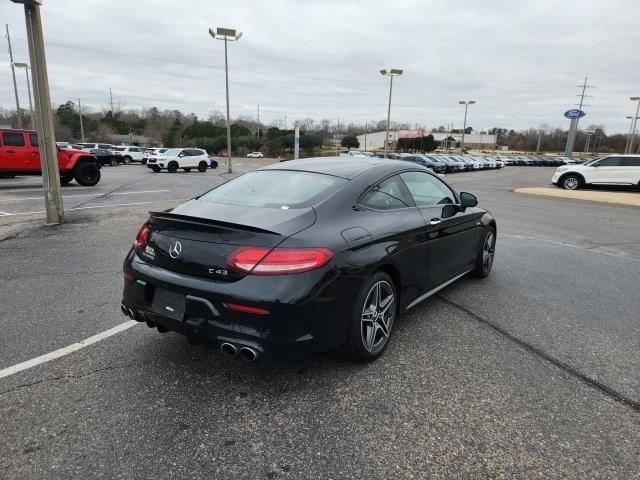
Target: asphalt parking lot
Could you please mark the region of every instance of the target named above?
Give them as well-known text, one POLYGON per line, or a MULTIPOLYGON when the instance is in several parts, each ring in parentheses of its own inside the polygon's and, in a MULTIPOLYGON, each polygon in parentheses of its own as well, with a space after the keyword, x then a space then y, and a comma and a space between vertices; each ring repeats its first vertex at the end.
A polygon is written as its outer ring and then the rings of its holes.
MULTIPOLYGON (((462 279, 420 305, 398 322, 392 343, 382 359, 367 365, 354 365, 330 352, 289 361, 244 362, 226 358, 207 347, 193 347, 179 334, 161 334, 140 324, 42 365, 0 378, 0 477, 7 478, 501 478, 640 478, 640 457, 640 209, 634 207, 514 194, 513 188, 547 185, 552 168, 508 167, 502 170, 449 174, 446 179, 460 191, 473 191, 498 220, 498 241, 493 273, 486 280, 462 279)), ((52 227, 43 226, 37 178, 0 179, 0 371, 107 331, 127 321, 120 312, 122 261, 148 211, 168 208, 230 178, 220 171, 155 174, 138 165, 103 169, 103 178, 96 188, 64 187, 68 224, 52 227)), ((261 162, 240 160, 236 172, 249 171, 261 162)))

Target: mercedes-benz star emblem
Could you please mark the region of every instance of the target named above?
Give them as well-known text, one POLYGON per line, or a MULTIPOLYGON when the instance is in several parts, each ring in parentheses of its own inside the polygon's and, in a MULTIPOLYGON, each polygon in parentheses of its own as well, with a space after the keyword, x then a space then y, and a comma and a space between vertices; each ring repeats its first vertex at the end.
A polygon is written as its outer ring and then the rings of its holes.
POLYGON ((180 242, 176 241, 171 246, 169 250, 169 254, 171 258, 175 259, 179 256, 182 250, 182 246, 180 242))

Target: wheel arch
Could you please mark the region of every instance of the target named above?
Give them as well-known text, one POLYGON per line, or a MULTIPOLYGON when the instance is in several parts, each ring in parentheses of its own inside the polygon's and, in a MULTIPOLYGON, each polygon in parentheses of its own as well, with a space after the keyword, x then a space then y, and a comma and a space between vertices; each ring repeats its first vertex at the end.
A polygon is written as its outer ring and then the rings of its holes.
POLYGON ((379 271, 387 274, 392 279, 396 292, 397 297, 396 304, 396 315, 400 312, 400 307, 402 299, 402 282, 401 277, 399 271, 396 266, 390 263, 386 263, 379 266, 375 271, 379 271))
POLYGON ((97 159, 96 157, 92 155, 82 154, 76 154, 71 157, 70 162, 68 166, 69 168, 67 169, 75 169, 76 166, 83 162, 92 162, 98 164, 97 159))
POLYGON ((585 177, 580 173, 575 171, 569 171, 564 173, 560 176, 558 180, 558 184, 561 184, 564 179, 569 175, 573 175, 578 177, 583 185, 584 184, 586 183, 585 177))

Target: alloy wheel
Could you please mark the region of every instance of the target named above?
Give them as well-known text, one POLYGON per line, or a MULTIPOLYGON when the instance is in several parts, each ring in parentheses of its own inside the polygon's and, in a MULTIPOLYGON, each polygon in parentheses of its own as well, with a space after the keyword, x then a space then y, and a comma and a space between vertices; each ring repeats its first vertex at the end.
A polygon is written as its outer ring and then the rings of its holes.
POLYGON ((387 281, 381 280, 373 285, 366 297, 361 317, 361 336, 363 345, 369 353, 375 354, 382 350, 386 344, 389 338, 393 324, 395 312, 395 298, 393 288, 387 281))
POLYGON ((563 181, 563 185, 566 189, 570 190, 574 190, 578 188, 579 184, 578 178, 571 176, 569 177, 568 177, 563 181))

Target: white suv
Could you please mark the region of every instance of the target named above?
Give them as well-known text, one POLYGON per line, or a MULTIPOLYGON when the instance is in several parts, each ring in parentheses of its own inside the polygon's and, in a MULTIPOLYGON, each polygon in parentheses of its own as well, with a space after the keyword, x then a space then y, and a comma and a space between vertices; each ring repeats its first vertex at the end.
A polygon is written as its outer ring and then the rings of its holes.
POLYGON ((624 185, 631 186, 636 185, 640 188, 640 155, 618 155, 614 154, 603 157, 597 158, 583 164, 561 166, 556 169, 552 178, 553 184, 568 190, 575 190, 589 184, 598 185, 624 185))
POLYGON ((201 172, 205 172, 209 165, 209 158, 207 153, 204 149, 188 148, 171 148, 156 157, 151 157, 148 159, 147 166, 157 173, 166 168, 169 173, 174 173, 180 168, 187 172, 194 168, 201 172))
POLYGON ((123 157, 124 163, 128 165, 132 162, 146 163, 147 155, 141 147, 133 146, 114 146, 110 148, 116 155, 123 157))
POLYGON ((258 151, 259 152, 252 152, 246 155, 247 158, 264 158, 264 157, 263 153, 258 151))

